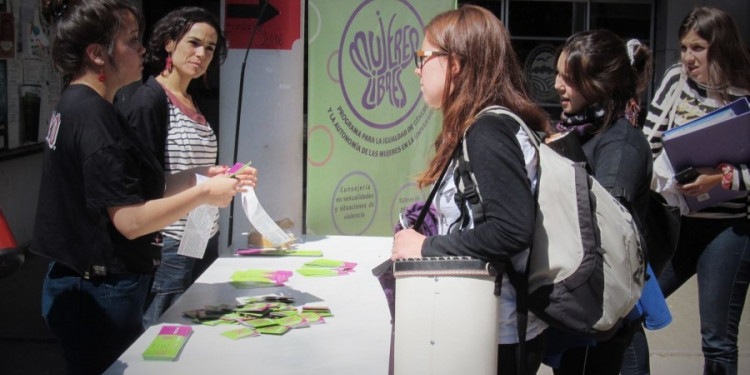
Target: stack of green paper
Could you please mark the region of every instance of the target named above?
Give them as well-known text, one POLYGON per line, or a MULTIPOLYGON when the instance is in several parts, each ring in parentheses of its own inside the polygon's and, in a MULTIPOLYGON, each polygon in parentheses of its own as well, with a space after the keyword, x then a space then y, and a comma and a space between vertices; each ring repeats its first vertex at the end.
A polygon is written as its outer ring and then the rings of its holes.
POLYGON ((337 260, 325 259, 317 259, 317 260, 306 262, 301 269, 297 269, 296 272, 304 276, 312 277, 325 276, 333 276, 346 275, 353 271, 357 264, 353 262, 349 262, 337 260))
POLYGON ((322 256, 322 251, 318 250, 305 250, 283 249, 275 249, 271 248, 267 249, 257 249, 240 249, 236 250, 236 255, 255 256, 292 256, 313 257, 317 257, 322 256))
POLYGON ((283 286, 288 279, 292 276, 292 272, 280 270, 272 270, 251 269, 247 270, 242 270, 234 272, 231 277, 231 284, 238 288, 268 287, 271 286, 283 286))
POLYGON ((176 359, 184 346, 187 340, 192 333, 192 329, 190 326, 174 325, 164 325, 142 355, 145 360, 163 360, 172 361, 176 359))

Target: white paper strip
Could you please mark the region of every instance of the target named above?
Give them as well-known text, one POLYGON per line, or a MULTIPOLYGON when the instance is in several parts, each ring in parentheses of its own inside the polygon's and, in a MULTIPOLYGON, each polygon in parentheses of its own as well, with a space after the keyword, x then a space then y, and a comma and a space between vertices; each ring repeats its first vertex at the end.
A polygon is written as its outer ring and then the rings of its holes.
MULTIPOLYGON (((207 244, 211 236, 211 232, 220 212, 217 206, 202 205, 189 212, 188 217, 178 251, 178 254, 200 259, 204 256, 207 244)), ((196 183, 199 184, 208 179, 208 177, 196 174, 196 183)))
POLYGON ((268 215, 260 204, 253 188, 247 188, 246 192, 242 194, 242 204, 244 212, 252 225, 263 237, 277 247, 286 244, 292 240, 287 233, 276 224, 268 215))

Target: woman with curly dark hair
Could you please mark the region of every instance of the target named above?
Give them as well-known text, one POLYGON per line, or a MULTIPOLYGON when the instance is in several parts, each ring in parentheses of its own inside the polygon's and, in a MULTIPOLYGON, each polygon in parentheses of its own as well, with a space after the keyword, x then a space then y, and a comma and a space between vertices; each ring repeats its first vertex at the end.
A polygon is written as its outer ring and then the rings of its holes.
MULTIPOLYGON (((152 151, 164 168, 167 180, 178 186, 191 181, 178 181, 187 174, 178 172, 191 171, 187 175, 200 174, 210 176, 222 174, 228 169, 224 166, 216 166, 218 151, 217 137, 201 112, 189 88, 190 82, 205 75, 208 69, 216 66, 226 58, 227 46, 218 21, 208 10, 198 7, 183 7, 170 12, 157 22, 148 42, 145 64, 155 75, 136 91, 126 105, 125 112, 131 124, 152 151)), ((144 316, 144 327, 153 324, 159 317, 192 283, 196 258, 178 254, 187 221, 187 215, 163 229, 164 244, 161 265, 157 270, 151 293, 153 299, 144 316)), ((256 181, 256 169, 247 167, 238 175, 244 186, 253 186, 256 181)), ((218 228, 218 211, 215 211, 211 232, 213 239, 208 246, 215 248, 218 228)))

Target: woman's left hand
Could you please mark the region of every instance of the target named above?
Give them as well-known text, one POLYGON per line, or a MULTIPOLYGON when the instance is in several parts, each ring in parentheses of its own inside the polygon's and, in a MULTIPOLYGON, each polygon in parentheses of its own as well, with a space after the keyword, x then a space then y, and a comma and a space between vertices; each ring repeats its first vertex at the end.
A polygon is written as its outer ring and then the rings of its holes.
POLYGON ((247 166, 235 174, 234 177, 240 181, 238 187, 242 188, 243 187, 255 187, 257 183, 257 169, 250 166, 247 166))
POLYGON ((700 167, 695 169, 701 174, 693 181, 684 185, 677 184, 676 186, 679 191, 688 196, 695 197, 708 192, 721 183, 722 177, 722 173, 719 169, 708 167, 700 167))
MULTIPOLYGON (((255 187, 257 183, 257 169, 250 166, 246 166, 236 173, 232 176, 239 181, 236 191, 240 193, 245 192, 245 187, 255 187)), ((209 167, 206 173, 209 177, 213 177, 217 175, 225 174, 230 168, 227 166, 213 166, 209 167)))
POLYGON ((412 229, 404 229, 396 233, 394 237, 394 242, 392 251, 391 260, 407 258, 421 258, 422 256, 421 251, 423 243, 426 237, 412 229))

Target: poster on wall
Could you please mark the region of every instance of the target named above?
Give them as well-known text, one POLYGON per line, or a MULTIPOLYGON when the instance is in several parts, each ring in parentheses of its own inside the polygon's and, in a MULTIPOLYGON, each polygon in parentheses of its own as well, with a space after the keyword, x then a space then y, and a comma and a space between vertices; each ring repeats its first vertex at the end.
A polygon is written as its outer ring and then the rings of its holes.
POLYGON ((6 8, 0 1, 0 11, 7 10, 0 14, 0 87, 2 93, 0 97, 0 152, 27 146, 35 146, 44 140, 50 112, 59 99, 62 88, 62 77, 54 71, 49 50, 50 42, 48 37, 49 27, 43 20, 40 13, 40 2, 10 2, 6 8))
POLYGON ((423 28, 430 19, 440 12, 455 8, 455 0, 416 1, 402 0, 370 0, 345 2, 334 0, 309 1, 308 18, 308 129, 306 229, 309 234, 360 235, 391 235, 399 213, 414 202, 424 200, 428 192, 418 189, 413 179, 426 168, 434 150, 433 144, 440 127, 440 116, 423 103, 419 85, 419 78, 415 73, 414 52, 420 49, 424 35, 423 28))

